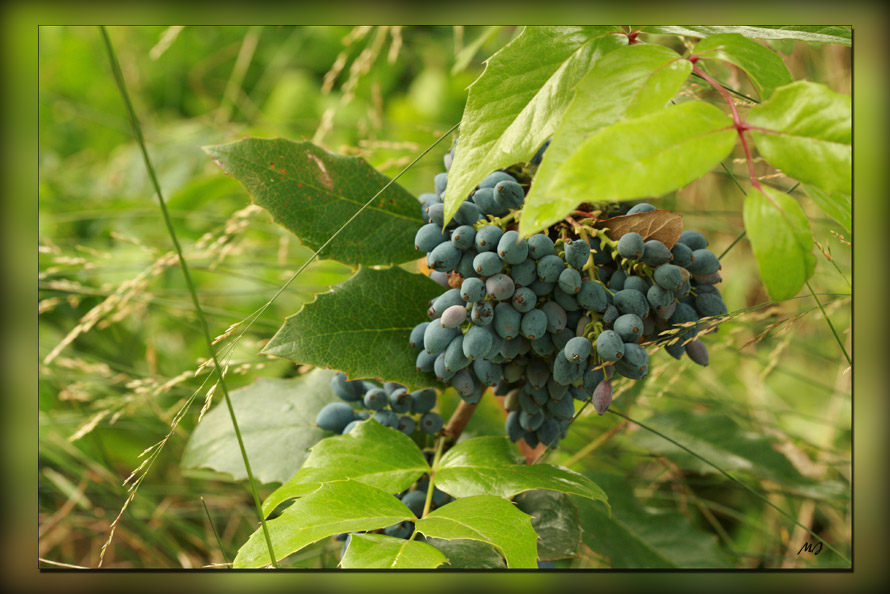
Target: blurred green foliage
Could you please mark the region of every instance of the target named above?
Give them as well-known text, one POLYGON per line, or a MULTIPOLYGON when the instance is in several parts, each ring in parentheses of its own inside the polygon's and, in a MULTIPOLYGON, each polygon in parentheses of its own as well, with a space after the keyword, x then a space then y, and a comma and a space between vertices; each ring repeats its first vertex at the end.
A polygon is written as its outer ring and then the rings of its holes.
MULTIPOLYGON (((196 401, 168 440, 121 519, 102 566, 119 568, 196 567, 228 562, 256 526, 256 516, 247 487, 209 471, 183 471, 178 463, 209 386, 206 368, 194 376, 207 354, 172 248, 114 82, 99 32, 95 28, 41 27, 39 31, 39 363, 39 557, 52 562, 93 567, 128 494, 122 483, 140 463, 139 453, 166 437, 177 411, 197 391, 196 401), (222 545, 221 550, 201 503, 203 497, 222 545)), ((258 310, 312 253, 250 203, 246 191, 208 159, 199 147, 252 136, 311 140, 333 151, 362 157, 391 177, 461 117, 467 88, 484 68, 483 61, 517 33, 516 27, 112 27, 109 31, 214 336, 258 310), (461 50, 486 35, 466 67, 452 73, 461 50)), ((806 477, 840 483, 849 495, 851 434, 850 373, 831 332, 809 294, 746 313, 708 337, 712 363, 703 369, 656 354, 649 379, 617 390, 613 407, 643 421, 652 413, 675 410, 727 414, 746 430, 769 437, 806 477)), ((774 511, 723 477, 686 470, 673 459, 635 447, 632 433, 640 429, 615 416, 584 415, 546 461, 582 471, 619 474, 646 508, 681 513, 696 530, 716 535, 736 567, 834 567, 831 555, 797 557, 804 535, 774 511)), ((228 379, 231 390, 262 377, 289 377, 299 372, 291 363, 257 354, 287 316, 353 271, 332 261, 315 262, 259 318, 232 351, 228 379)), ((729 173, 719 169, 696 184, 662 199, 662 206, 684 214, 684 226, 705 232, 718 255, 742 232, 742 194, 729 173)), ((815 238, 831 257, 821 255, 811 283, 849 349, 851 321, 850 239, 797 188, 792 191, 810 216, 815 238)), ((849 556, 850 505, 848 496, 813 501, 753 476, 743 478, 849 556)), ((794 77, 824 82, 837 91, 850 94, 849 48, 783 43, 782 54, 794 77)), ((731 312, 767 302, 748 243, 743 239, 723 258, 723 293, 731 312)), ((430 153, 398 181, 414 195, 429 190, 446 148, 430 153)), ((287 560, 290 566, 335 567, 341 543, 322 542, 287 560)), ((467 434, 500 431, 494 405, 472 420, 467 434)), ((610 560, 585 547, 580 558, 557 567, 606 567, 610 560)), ((730 69, 715 71, 725 83, 744 90, 744 82, 730 69)), ((443 408, 453 408, 456 398, 450 391, 443 399, 443 408)), ((779 177, 774 182, 790 190, 794 183, 779 177)), ((731 172, 744 171, 743 164, 727 162, 731 172)), ((232 335, 218 346, 225 355, 232 335)), ((277 485, 261 485, 261 497, 277 485)))
MULTIPOLYGON (((110 526, 128 495, 121 483, 140 464, 139 453, 167 435, 174 415, 208 375, 191 376, 207 354, 177 262, 167 256, 172 248, 114 81, 98 29, 90 27, 40 27, 39 77, 40 391, 40 556, 58 562, 95 566, 110 526), (47 363, 46 359, 92 310, 96 317, 47 363)), ((199 147, 249 136, 311 139, 333 151, 361 155, 387 175, 395 175, 430 142, 461 118, 466 88, 482 70, 482 54, 509 40, 510 29, 484 43, 477 59, 455 77, 449 74, 456 50, 483 33, 483 27, 113 27, 109 30, 180 240, 183 245, 214 335, 259 309, 312 253, 258 209, 236 214, 250 203, 242 186, 222 173, 199 147)), ((229 560, 256 523, 248 490, 209 473, 179 471, 178 462, 209 383, 166 446, 125 514, 103 567, 184 567, 224 561, 198 499, 205 494, 229 560)), ((281 377, 296 373, 289 362, 256 355, 287 315, 352 272, 345 265, 316 261, 262 316, 238 344, 230 359, 229 388, 248 384, 258 375, 281 377)), ((441 154, 431 154, 398 181, 417 195, 441 167, 441 154)))

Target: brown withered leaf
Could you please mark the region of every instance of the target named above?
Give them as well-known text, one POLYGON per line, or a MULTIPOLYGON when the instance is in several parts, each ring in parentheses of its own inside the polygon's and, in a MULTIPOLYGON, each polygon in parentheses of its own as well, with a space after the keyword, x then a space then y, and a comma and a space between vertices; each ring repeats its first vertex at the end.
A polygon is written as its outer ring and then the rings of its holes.
POLYGON ((657 209, 651 211, 614 217, 597 221, 594 226, 601 229, 607 229, 606 234, 611 240, 617 240, 623 235, 630 232, 637 232, 647 241, 653 239, 660 241, 670 249, 675 245, 679 238, 683 229, 682 215, 667 210, 657 209))

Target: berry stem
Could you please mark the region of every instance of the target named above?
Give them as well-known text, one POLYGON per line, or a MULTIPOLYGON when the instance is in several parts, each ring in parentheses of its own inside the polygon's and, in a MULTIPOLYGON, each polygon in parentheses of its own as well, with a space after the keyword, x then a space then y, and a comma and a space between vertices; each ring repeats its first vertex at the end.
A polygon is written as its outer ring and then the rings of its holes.
POLYGON ((576 229, 580 228, 581 226, 580 224, 571 217, 569 216, 570 217, 565 217, 565 221, 571 225, 576 229))
MULTIPOLYGON (((435 475, 443 449, 446 438, 443 434, 437 441, 434 458, 431 465, 431 469, 423 511, 420 518, 426 517, 429 512, 431 507, 432 497, 434 490, 435 475)), ((419 531, 415 529, 408 540, 414 540, 419 531)))
POLYGON ((602 229, 597 229, 596 234, 599 239, 601 243, 617 249, 617 241, 613 240, 608 237, 607 233, 608 229, 604 228, 602 229))

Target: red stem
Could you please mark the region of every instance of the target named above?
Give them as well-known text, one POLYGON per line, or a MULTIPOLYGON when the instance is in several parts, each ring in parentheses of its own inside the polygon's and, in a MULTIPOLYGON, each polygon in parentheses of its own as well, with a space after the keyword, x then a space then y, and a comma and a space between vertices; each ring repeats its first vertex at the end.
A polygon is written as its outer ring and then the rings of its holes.
POLYGON ((693 55, 690 59, 693 65, 693 71, 700 76, 715 88, 725 99, 729 105, 732 113, 733 124, 739 136, 744 152, 748 166, 750 179, 753 186, 757 189, 762 192, 762 187, 755 175, 753 160, 752 155, 744 132, 752 128, 742 121, 735 105, 729 93, 725 88, 694 64, 699 57, 693 55))
POLYGON ((697 66, 693 63, 693 71, 712 85, 716 90, 722 94, 728 103, 732 112, 734 124, 737 128, 741 124, 741 120, 735 105, 728 91, 725 89, 717 82, 697 66))
POLYGON ((741 141, 748 166, 750 179, 753 186, 763 194, 763 188, 755 176, 753 160, 750 149, 748 145, 747 138, 744 133, 745 129, 743 128, 737 128, 739 137, 741 141))

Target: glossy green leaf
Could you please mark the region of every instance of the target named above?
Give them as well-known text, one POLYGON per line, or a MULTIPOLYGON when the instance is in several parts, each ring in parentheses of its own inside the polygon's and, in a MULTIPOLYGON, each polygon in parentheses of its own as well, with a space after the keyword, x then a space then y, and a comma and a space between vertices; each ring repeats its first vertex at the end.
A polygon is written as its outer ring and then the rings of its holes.
POLYGON ((396 493, 408 488, 424 473, 431 471, 421 451, 410 437, 400 431, 385 426, 374 420, 370 419, 359 423, 347 434, 329 437, 313 446, 301 469, 263 501, 263 510, 267 515, 283 502, 289 499, 302 496, 318 488, 320 483, 347 480, 358 481, 391 493, 396 493))
POLYGON ((508 568, 536 568, 536 545, 537 535, 531 525, 531 518, 517 509, 513 503, 499 497, 480 495, 456 500, 441 507, 416 522, 415 529, 428 537, 446 539, 469 539, 489 543, 499 550, 504 557, 508 568))
POLYGON ((602 55, 627 43, 627 36, 615 34, 620 27, 590 26, 553 27, 549 26, 527 26, 519 36, 488 59, 484 73, 470 87, 453 162, 449 171, 447 188, 444 196, 446 220, 450 219, 470 192, 491 172, 520 161, 527 161, 554 131, 571 99, 574 86, 602 55))
POLYGON ((425 541, 438 549, 447 557, 448 563, 441 569, 506 569, 506 564, 498 549, 487 543, 475 540, 461 539, 447 540, 436 538, 426 538, 421 535, 425 541))
POLYGON ((443 288, 423 275, 413 274, 396 267, 382 270, 361 268, 357 274, 332 288, 330 292, 318 295, 314 301, 305 305, 297 314, 290 316, 262 352, 303 363, 342 370, 352 379, 373 378, 401 383, 412 390, 428 387, 441 387, 434 375, 419 372, 416 368, 416 351, 409 346, 409 334, 415 325, 428 319, 426 312, 428 300, 443 293, 443 288))
POLYGON ((748 238, 755 256, 762 281, 771 299, 778 301, 794 297, 813 273, 816 261, 812 251, 813 241, 808 218, 796 200, 787 194, 767 186, 762 186, 763 192, 753 187, 745 198, 743 216, 748 238))
POLYGON ((523 217, 536 218, 535 212, 553 200, 558 200, 563 192, 551 183, 561 164, 568 158, 595 132, 622 119, 641 116, 664 108, 679 90, 692 68, 692 64, 670 49, 661 46, 638 44, 619 48, 602 57, 593 68, 578 84, 572 101, 554 134, 526 198, 523 217))
MULTIPOLYGON (((747 431, 726 415, 710 413, 696 413, 678 410, 656 413, 644 423, 682 444, 727 472, 743 473, 779 484, 788 489, 809 497, 819 498, 844 496, 844 487, 835 481, 817 482, 801 475, 786 456, 777 450, 773 441, 761 433, 747 431)), ((647 452, 665 455, 682 468, 698 473, 711 474, 719 472, 713 467, 650 431, 641 430, 633 433, 632 442, 647 452)))
MULTIPOLYGON (((295 142, 281 138, 273 139, 247 138, 233 143, 204 147, 205 151, 230 175, 244 184, 253 197, 255 203, 269 211, 274 221, 292 232, 309 248, 317 250, 390 180, 359 157, 347 157, 331 153, 309 142, 295 142)), ((327 247, 318 257, 336 260, 349 265, 382 265, 410 261, 418 258, 413 246, 414 235, 423 223, 417 199, 397 184, 392 184, 327 247)))
POLYGON ((441 538, 427 538, 421 534, 420 538, 440 550, 448 559, 448 565, 442 565, 442 569, 506 569, 507 565, 498 550, 486 542, 465 539, 445 540, 441 538))
POLYGON ((567 495, 545 490, 534 490, 519 495, 515 500, 518 508, 532 517, 532 525, 539 537, 537 548, 538 560, 554 560, 578 557, 581 540, 581 529, 577 509, 567 495))
POLYGON ((719 545, 716 536, 697 530, 683 514, 670 511, 659 511, 644 505, 635 496, 626 476, 604 473, 591 473, 592 477, 606 488, 613 503, 611 518, 600 507, 580 498, 572 498, 577 505, 581 523, 583 541, 585 545, 606 559, 609 566, 616 569, 627 568, 639 569, 660 568, 715 568, 732 567, 719 545))
POLYGON ((642 117, 618 122, 602 129, 590 138, 573 154, 561 164, 552 179, 553 196, 543 197, 524 207, 519 232, 528 235, 563 219, 565 215, 581 203, 593 201, 623 200, 661 195, 679 188, 706 174, 731 152, 737 137, 731 118, 712 105, 700 102, 685 102, 642 117))
MULTIPOLYGON (((316 369, 303 376, 291 379, 273 379, 261 378, 251 385, 232 391, 230 396, 254 477, 261 482, 284 482, 296 472, 308 455, 308 448, 328 435, 314 424, 319 410, 330 402, 337 400, 330 387, 331 371, 316 369)), ((181 463, 186 468, 206 467, 232 475, 234 480, 247 479, 246 470, 227 407, 222 403, 208 411, 189 438, 181 463)))
POLYGON ((786 174, 829 193, 852 194, 852 128, 851 97, 834 92, 824 85, 801 81, 779 88, 770 101, 750 109, 746 123, 766 130, 751 130, 751 136, 762 157, 786 174))
POLYGON ((487 436, 470 439, 459 443, 442 456, 435 474, 436 486, 445 492, 457 498, 479 495, 494 495, 508 499, 520 493, 534 489, 544 489, 578 495, 602 502, 608 508, 607 498, 601 488, 584 475, 563 467, 546 464, 527 465, 518 455, 517 448, 504 436, 487 436))
MULTIPOLYGON (((398 498, 389 493, 357 481, 338 481, 321 485, 313 492, 297 500, 278 517, 267 522, 275 554, 278 559, 282 559, 310 544, 338 533, 376 530, 407 520, 411 520, 416 517, 398 498)), ((266 566, 271 563, 262 527, 251 535, 246 543, 240 548, 234 561, 234 568, 253 568, 266 566)))
POLYGON ((786 25, 768 26, 737 26, 648 26, 643 28, 643 32, 648 33, 678 35, 701 38, 724 33, 737 33, 749 38, 758 39, 790 39, 812 43, 821 43, 838 44, 852 46, 852 29, 847 26, 790 26, 786 25))
POLYGON ((838 192, 828 193, 816 187, 806 184, 802 184, 802 187, 810 198, 820 207, 822 211, 839 223, 847 232, 852 232, 852 202, 851 195, 838 192))
POLYGON ((776 88, 795 81, 780 56, 768 48, 737 33, 723 33, 706 37, 696 45, 692 52, 703 60, 720 60, 728 62, 742 69, 748 76, 761 98, 765 100, 771 97, 776 88))
POLYGON ((426 543, 398 538, 377 534, 366 534, 356 533, 349 536, 349 544, 340 562, 340 567, 348 569, 433 569, 447 562, 445 555, 436 548, 426 543))

